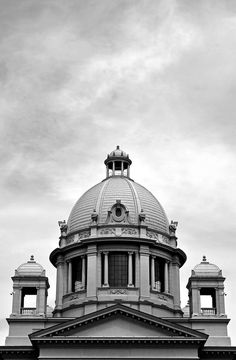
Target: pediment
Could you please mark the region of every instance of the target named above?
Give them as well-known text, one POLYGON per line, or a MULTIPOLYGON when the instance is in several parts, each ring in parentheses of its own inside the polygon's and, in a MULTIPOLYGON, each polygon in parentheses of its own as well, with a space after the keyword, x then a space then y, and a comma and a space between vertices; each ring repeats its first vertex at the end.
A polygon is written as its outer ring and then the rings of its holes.
POLYGON ((207 335, 171 322, 119 304, 99 311, 94 312, 86 315, 60 324, 47 329, 38 331, 30 335, 31 342, 54 342, 59 340, 69 342, 84 342, 88 343, 109 341, 109 343, 122 341, 141 342, 180 341, 189 341, 206 342, 207 335))

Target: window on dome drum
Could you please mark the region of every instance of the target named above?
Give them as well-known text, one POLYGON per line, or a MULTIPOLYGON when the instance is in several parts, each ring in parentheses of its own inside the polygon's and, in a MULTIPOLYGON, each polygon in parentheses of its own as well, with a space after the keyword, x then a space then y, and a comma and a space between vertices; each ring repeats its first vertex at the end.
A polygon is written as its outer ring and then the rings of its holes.
MULTIPOLYGON (((72 260, 72 292, 74 292, 80 290, 84 290, 86 286, 86 279, 87 275, 86 270, 86 264, 84 267, 84 279, 83 276, 83 260, 81 256, 72 260)), ((86 262, 86 258, 84 258, 85 264, 86 262)))
POLYGON ((165 288, 164 282, 165 284, 164 277, 164 269, 165 263, 164 259, 157 257, 155 257, 154 262, 154 271, 152 272, 152 258, 150 255, 149 262, 149 283, 151 287, 152 285, 153 290, 160 291, 158 292, 163 292, 165 291, 164 286, 165 288), (154 279, 152 279, 152 273, 155 273, 154 274, 154 279))
POLYGON ((109 253, 108 264, 108 276, 109 286, 112 287, 127 287, 128 283, 128 254, 124 252, 118 253, 120 252, 116 252, 112 253, 109 253))
POLYGON ((216 313, 216 294, 215 289, 211 288, 201 288, 200 291, 200 295, 201 313, 204 315, 215 315, 216 313))
POLYGON ((37 289, 34 287, 24 287, 22 288, 21 297, 21 314, 30 315, 35 314, 36 312, 36 307, 37 289))

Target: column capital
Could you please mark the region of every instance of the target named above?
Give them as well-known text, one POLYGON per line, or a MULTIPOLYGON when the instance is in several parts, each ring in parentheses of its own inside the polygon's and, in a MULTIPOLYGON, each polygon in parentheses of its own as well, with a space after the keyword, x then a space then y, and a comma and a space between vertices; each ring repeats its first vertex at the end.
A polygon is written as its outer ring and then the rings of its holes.
POLYGON ((88 245, 87 252, 87 256, 89 256, 97 254, 97 245, 88 245))
POLYGON ((130 255, 133 255, 134 253, 134 251, 128 251, 129 256, 130 255))
POLYGON ((149 256, 150 252, 149 254, 149 246, 144 245, 140 245, 140 251, 139 249, 140 255, 145 256, 149 256))
POLYGON ((57 267, 58 265, 62 265, 64 263, 64 259, 62 255, 59 255, 56 262, 57 267))

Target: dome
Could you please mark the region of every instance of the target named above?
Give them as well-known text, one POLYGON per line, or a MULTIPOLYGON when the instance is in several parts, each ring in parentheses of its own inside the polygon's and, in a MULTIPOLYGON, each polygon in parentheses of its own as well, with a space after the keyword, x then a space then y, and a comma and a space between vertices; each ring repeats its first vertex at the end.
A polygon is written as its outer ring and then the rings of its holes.
POLYGON ((34 256, 31 256, 30 260, 26 263, 21 264, 17 269, 16 272, 16 276, 45 276, 45 271, 41 265, 37 263, 34 259, 34 256))
POLYGON ((194 267, 193 271, 193 275, 198 276, 216 276, 221 275, 221 271, 219 267, 217 265, 210 263, 207 261, 205 256, 203 256, 203 258, 202 262, 194 267))
MULTIPOLYGON (((116 149, 111 152, 111 153, 107 155, 107 157, 104 162, 104 163, 109 169, 113 169, 113 165, 114 165, 114 169, 119 170, 121 170, 121 164, 123 163, 122 167, 125 169, 129 168, 129 167, 132 163, 132 162, 129 157, 129 156, 126 152, 121 149, 119 145, 117 145, 116 149)), ((129 174, 127 174, 128 176, 129 178, 129 174)))
POLYGON ((116 149, 111 152, 108 156, 111 157, 123 157, 121 156, 125 157, 129 157, 128 156, 124 151, 120 149, 119 145, 117 145, 116 149))
POLYGON ((131 225, 140 225, 139 218, 139 214, 142 212, 145 216, 145 224, 147 227, 160 233, 169 234, 169 224, 165 213, 161 205, 151 192, 144 187, 135 182, 129 178, 124 176, 111 176, 91 188, 77 201, 72 210, 68 220, 68 233, 75 233, 83 229, 89 228, 91 225, 91 214, 95 211, 97 215, 97 225, 105 225, 108 213, 114 204, 118 201, 124 206, 129 213, 129 217, 131 225))

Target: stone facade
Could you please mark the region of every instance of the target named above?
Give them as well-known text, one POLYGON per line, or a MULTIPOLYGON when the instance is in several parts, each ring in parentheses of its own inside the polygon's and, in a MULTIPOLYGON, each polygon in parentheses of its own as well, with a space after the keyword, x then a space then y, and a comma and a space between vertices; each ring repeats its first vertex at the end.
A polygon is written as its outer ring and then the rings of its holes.
POLYGON ((59 222, 61 234, 58 247, 50 254, 50 260, 57 270, 57 280, 55 308, 50 312, 47 306, 47 292, 49 285, 44 269, 32 258, 26 263, 20 266, 13 277, 13 302, 12 313, 7 320, 9 324, 9 335, 6 339, 6 346, 0 347, 0 358, 9 359, 116 359, 120 358, 129 359, 217 359, 235 359, 236 349, 230 346, 230 339, 227 334, 228 319, 225 312, 224 301, 224 279, 220 269, 207 261, 205 257, 193 270, 187 285, 189 293, 189 305, 182 310, 180 306, 180 289, 179 272, 186 260, 186 254, 178 247, 176 234, 177 222, 173 221, 169 224, 162 206, 150 192, 130 178, 130 167, 132 162, 126 153, 118 147, 105 159, 106 177, 103 181, 87 191, 76 203, 72 210, 68 220, 59 222), (25 300, 30 295, 35 296, 36 302, 34 307, 27 307, 25 300), (210 301, 208 307, 202 305, 205 298, 210 301))

